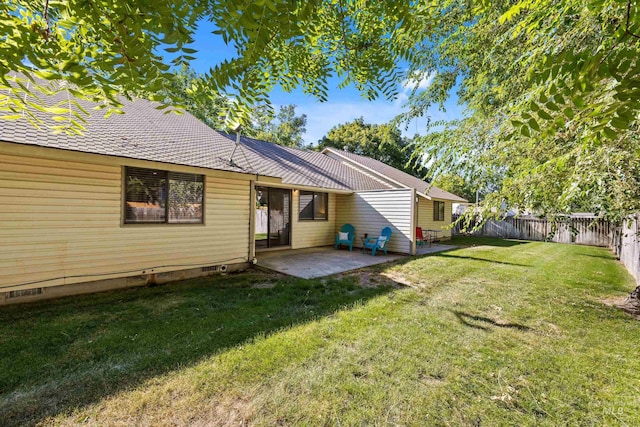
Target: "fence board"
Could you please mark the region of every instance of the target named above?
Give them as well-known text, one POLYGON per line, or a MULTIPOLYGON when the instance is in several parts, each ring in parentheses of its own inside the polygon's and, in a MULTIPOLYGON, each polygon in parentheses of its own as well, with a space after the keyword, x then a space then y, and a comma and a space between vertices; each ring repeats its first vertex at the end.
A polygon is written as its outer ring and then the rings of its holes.
MULTIPOLYGON (((555 222, 544 218, 518 217, 509 217, 502 220, 490 220, 485 222, 480 229, 470 233, 462 233, 458 223, 453 230, 453 235, 470 234, 476 236, 541 241, 550 241, 558 243, 570 243, 604 247, 609 246, 611 237, 611 226, 607 221, 594 217, 586 217, 568 218, 564 221, 555 222)), ((458 215, 453 215, 454 222, 458 219, 458 215)))
POLYGON ((621 227, 617 227, 612 230, 612 237, 609 246, 616 254, 619 259, 636 279, 640 286, 640 214, 636 214, 625 219, 621 227))

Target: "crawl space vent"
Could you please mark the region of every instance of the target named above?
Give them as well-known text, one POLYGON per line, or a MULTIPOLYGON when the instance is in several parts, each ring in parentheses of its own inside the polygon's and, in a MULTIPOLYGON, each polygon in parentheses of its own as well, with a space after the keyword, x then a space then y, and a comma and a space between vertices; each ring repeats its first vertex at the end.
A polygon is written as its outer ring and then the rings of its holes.
POLYGON ((201 268, 201 271, 204 272, 223 272, 223 273, 227 271, 227 265, 215 265, 213 266, 206 266, 201 268))
POLYGON ((34 296, 43 294, 43 288, 39 287, 41 288, 35 288, 22 290, 10 291, 8 295, 8 298, 18 298, 23 297, 34 296))

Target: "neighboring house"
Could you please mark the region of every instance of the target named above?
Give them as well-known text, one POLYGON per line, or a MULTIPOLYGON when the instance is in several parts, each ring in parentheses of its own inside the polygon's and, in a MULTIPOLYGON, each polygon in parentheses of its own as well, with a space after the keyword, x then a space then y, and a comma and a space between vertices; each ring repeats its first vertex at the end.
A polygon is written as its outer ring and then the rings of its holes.
MULTIPOLYGON (((214 131, 189 114, 166 114, 149 101, 124 101, 124 115, 113 115, 107 119, 86 102, 83 106, 90 113, 83 136, 56 135, 45 127, 38 129, 25 120, 0 120, 0 304, 32 299, 98 291, 155 282, 162 282, 248 267, 265 250, 304 248, 331 245, 342 223, 352 223, 356 228, 358 248, 365 233, 375 237, 385 225, 393 228, 389 250, 412 255, 416 251, 415 226, 441 230, 444 236, 450 236, 451 202, 464 200, 374 160, 330 148, 321 153, 290 148, 242 137, 236 148, 235 136, 214 131), (261 210, 259 231, 256 212, 261 210)), ((52 105, 67 99, 67 93, 42 97, 42 102, 52 105)))

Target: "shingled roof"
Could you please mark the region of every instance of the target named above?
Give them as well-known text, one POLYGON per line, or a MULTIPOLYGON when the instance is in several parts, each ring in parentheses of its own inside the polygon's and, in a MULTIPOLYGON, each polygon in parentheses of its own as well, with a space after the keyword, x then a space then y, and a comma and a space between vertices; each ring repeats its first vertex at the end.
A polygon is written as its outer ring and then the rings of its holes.
MULTIPOLYGON (((29 110, 45 124, 38 129, 26 119, 10 120, 0 120, 0 141, 104 155, 229 171, 280 178, 286 184, 340 190, 361 191, 411 187, 432 197, 456 201, 466 200, 438 188, 376 160, 340 150, 328 149, 339 157, 313 151, 280 146, 272 143, 243 137, 231 163, 229 159, 235 147, 235 135, 226 134, 212 129, 186 111, 181 114, 157 108, 160 104, 140 99, 132 101, 122 99, 124 114, 114 114, 105 119, 103 110, 96 109, 97 105, 86 101, 76 101, 90 114, 86 117, 85 129, 82 135, 71 135, 51 132, 50 127, 61 123, 52 121, 50 116, 35 109, 29 110), (382 179, 344 162, 346 158, 389 179, 382 179)), ((39 104, 51 106, 67 101, 69 94, 64 89, 53 95, 38 94, 39 104)), ((62 86, 64 82, 39 83, 62 86)))
POLYGON ((323 153, 334 154, 334 158, 341 158, 359 165, 405 187, 414 188, 420 193, 427 195, 432 198, 450 200, 460 202, 467 202, 467 200, 432 185, 404 172, 372 158, 329 147, 323 150, 323 153))
MULTIPOLYGON (((114 114, 105 120, 104 111, 96 110, 96 105, 83 101, 78 101, 88 114, 83 135, 55 134, 47 127, 56 124, 48 116, 34 109, 30 111, 46 123, 39 130, 25 119, 11 120, 0 120, 0 141, 31 145, 127 158, 153 161, 281 178, 287 184, 342 190, 367 190, 389 188, 372 178, 318 152, 290 148, 248 138, 241 138, 242 143, 230 163, 229 158, 235 146, 235 136, 213 130, 189 113, 177 114, 157 109, 158 104, 146 100, 122 101, 124 114, 114 114)), ((40 102, 46 105, 54 105, 67 99, 68 94, 64 91, 52 96, 41 95, 40 102)))

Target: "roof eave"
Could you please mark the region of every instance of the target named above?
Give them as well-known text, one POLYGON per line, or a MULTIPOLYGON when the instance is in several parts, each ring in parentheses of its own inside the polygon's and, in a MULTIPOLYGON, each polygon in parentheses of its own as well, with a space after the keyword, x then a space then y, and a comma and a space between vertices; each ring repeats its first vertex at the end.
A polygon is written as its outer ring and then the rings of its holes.
POLYGON ((255 185, 268 187, 288 189, 307 191, 311 191, 331 193, 348 195, 354 193, 354 190, 340 189, 336 189, 323 187, 319 187, 309 186, 287 183, 279 183, 264 181, 260 181, 255 181, 255 185))
POLYGON ((360 167, 374 174, 379 176, 383 179, 387 180, 402 188, 412 188, 395 180, 380 172, 368 167, 357 161, 349 158, 336 151, 331 149, 331 147, 326 147, 328 148, 323 149, 321 153, 325 154, 326 151, 329 151, 347 161, 348 162, 356 164, 360 167))

